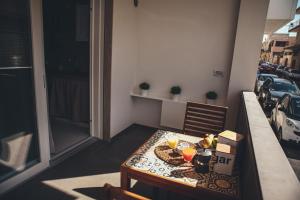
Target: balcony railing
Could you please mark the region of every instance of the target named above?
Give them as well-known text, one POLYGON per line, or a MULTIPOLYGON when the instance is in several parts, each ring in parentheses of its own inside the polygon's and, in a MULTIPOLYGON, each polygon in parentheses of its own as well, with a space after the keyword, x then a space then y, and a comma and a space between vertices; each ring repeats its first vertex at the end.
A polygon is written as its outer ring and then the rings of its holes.
POLYGON ((296 28, 297 29, 299 26, 300 28, 299 24, 300 26, 300 20, 298 20, 292 23, 290 23, 289 28, 289 32, 297 32, 296 28))
POLYGON ((275 53, 279 53, 284 51, 284 47, 274 46, 272 48, 271 46, 271 51, 275 53))
POLYGON ((241 199, 246 200, 299 200, 300 194, 300 184, 291 166, 270 126, 266 117, 258 102, 254 92, 243 92, 242 96, 238 121, 237 131, 244 134, 246 138, 242 164, 241 185, 241 192, 242 196, 241 199))

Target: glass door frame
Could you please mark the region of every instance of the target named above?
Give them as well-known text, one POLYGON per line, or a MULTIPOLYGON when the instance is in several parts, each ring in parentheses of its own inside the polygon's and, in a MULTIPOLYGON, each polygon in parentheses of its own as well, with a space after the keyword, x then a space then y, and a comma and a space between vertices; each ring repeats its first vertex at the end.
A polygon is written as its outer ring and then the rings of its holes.
POLYGON ((35 98, 36 105, 37 123, 37 128, 38 140, 40 152, 40 162, 35 165, 16 175, 0 183, 0 194, 5 192, 44 170, 49 167, 50 154, 49 135, 48 115, 45 83, 45 79, 44 51, 42 17, 42 0, 30 0, 30 7, 31 29, 32 45, 33 67, 34 78, 35 98))
MULTIPOLYGON (((90 10, 90 27, 89 58, 89 83, 90 107, 89 105, 90 112, 89 133, 89 137, 76 144, 73 145, 67 148, 63 151, 54 155, 50 155, 50 167, 52 161, 62 156, 92 139, 93 138, 103 139, 103 64, 102 60, 103 60, 104 26, 104 8, 105 0, 89 0, 90 10)), ((44 64, 43 66, 43 73, 46 75, 44 64)), ((46 99, 47 108, 49 108, 49 103, 46 99)), ((47 88, 44 89, 47 95, 47 88)), ((49 132, 49 138, 51 133, 49 132)), ((41 2, 44 0, 40 0, 41 2)))
POLYGON ((103 49, 104 45, 104 14, 105 0, 90 0, 90 10, 91 8, 90 17, 90 136, 95 137, 99 139, 103 139, 103 85, 104 87, 103 78, 103 57, 104 53, 103 49))
MULTIPOLYGON (((50 150, 50 141, 48 109, 47 103, 47 93, 45 72, 44 49, 43 26, 43 8, 42 6, 43 0, 30 0, 31 35, 32 37, 32 50, 33 62, 34 82, 37 118, 37 129, 40 151, 40 162, 20 173, 0 183, 0 195, 5 192, 15 187, 46 169, 50 166, 51 155, 50 150)), ((103 57, 104 35, 104 8, 105 0, 90 0, 91 11, 90 16, 90 98, 90 113, 91 117, 90 128, 90 136, 96 138, 103 139, 103 57)))

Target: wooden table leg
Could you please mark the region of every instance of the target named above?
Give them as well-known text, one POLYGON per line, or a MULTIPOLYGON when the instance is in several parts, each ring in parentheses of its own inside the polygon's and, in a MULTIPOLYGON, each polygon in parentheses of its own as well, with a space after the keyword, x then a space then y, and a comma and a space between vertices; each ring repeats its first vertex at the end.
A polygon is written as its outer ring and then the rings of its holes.
POLYGON ((129 176, 128 178, 128 175, 127 170, 126 170, 123 168, 121 168, 121 187, 124 191, 125 190, 129 191, 131 186, 131 180, 129 176))

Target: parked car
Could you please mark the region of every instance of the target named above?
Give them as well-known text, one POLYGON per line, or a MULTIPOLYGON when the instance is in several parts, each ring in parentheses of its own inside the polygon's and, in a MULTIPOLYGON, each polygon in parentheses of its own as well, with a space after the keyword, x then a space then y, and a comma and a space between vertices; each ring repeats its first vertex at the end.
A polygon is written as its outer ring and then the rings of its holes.
POLYGON ((271 64, 270 67, 272 68, 272 72, 275 73, 276 69, 281 65, 275 64, 271 64))
POLYGON ((262 63, 258 68, 259 73, 273 73, 274 71, 274 70, 271 64, 267 62, 266 63, 262 63))
POLYGON ((276 70, 275 72, 277 75, 277 76, 281 77, 283 72, 284 66, 283 65, 279 65, 276 70))
POLYGON ((283 95, 287 93, 298 94, 300 93, 300 91, 295 82, 293 81, 288 80, 280 78, 273 78, 271 77, 266 80, 261 87, 259 93, 259 101, 261 102, 262 106, 265 110, 269 110, 273 109, 277 102, 283 95))
POLYGON ((289 69, 289 72, 288 77, 290 80, 299 81, 300 79, 300 70, 294 69, 289 69))
POLYGON ((271 122, 275 129, 277 137, 279 141, 285 140, 283 141, 293 141, 299 143, 300 143, 300 96, 291 94, 285 94, 278 102, 273 110, 272 109, 271 122))
POLYGON ((266 74, 262 73, 264 74, 257 74, 256 82, 255 84, 255 88, 254 90, 257 94, 260 90, 260 89, 266 79, 267 80, 269 78, 276 78, 279 76, 272 74, 266 74))
POLYGON ((288 79, 289 77, 290 69, 292 68, 288 67, 284 67, 284 68, 282 72, 282 77, 288 79))
POLYGON ((259 61, 259 66, 264 63, 266 62, 262 60, 259 61))
POLYGON ((272 64, 272 67, 276 69, 279 68, 277 67, 281 65, 278 64, 272 64))

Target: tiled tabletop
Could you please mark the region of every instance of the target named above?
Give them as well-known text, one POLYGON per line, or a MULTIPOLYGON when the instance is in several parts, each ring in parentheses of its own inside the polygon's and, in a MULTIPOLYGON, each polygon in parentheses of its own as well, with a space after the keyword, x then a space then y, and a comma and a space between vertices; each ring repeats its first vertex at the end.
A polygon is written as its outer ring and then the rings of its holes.
POLYGON ((159 130, 136 152, 131 156, 125 164, 128 167, 156 175, 179 182, 189 185, 192 187, 200 187, 208 189, 217 192, 223 193, 230 196, 239 197, 239 176, 229 176, 216 173, 212 171, 208 173, 196 173, 193 167, 184 167, 171 165, 160 159, 155 155, 154 150, 158 145, 165 143, 168 135, 172 134, 177 136, 179 140, 189 141, 187 142, 195 143, 199 142, 202 138, 166 131, 159 130))

